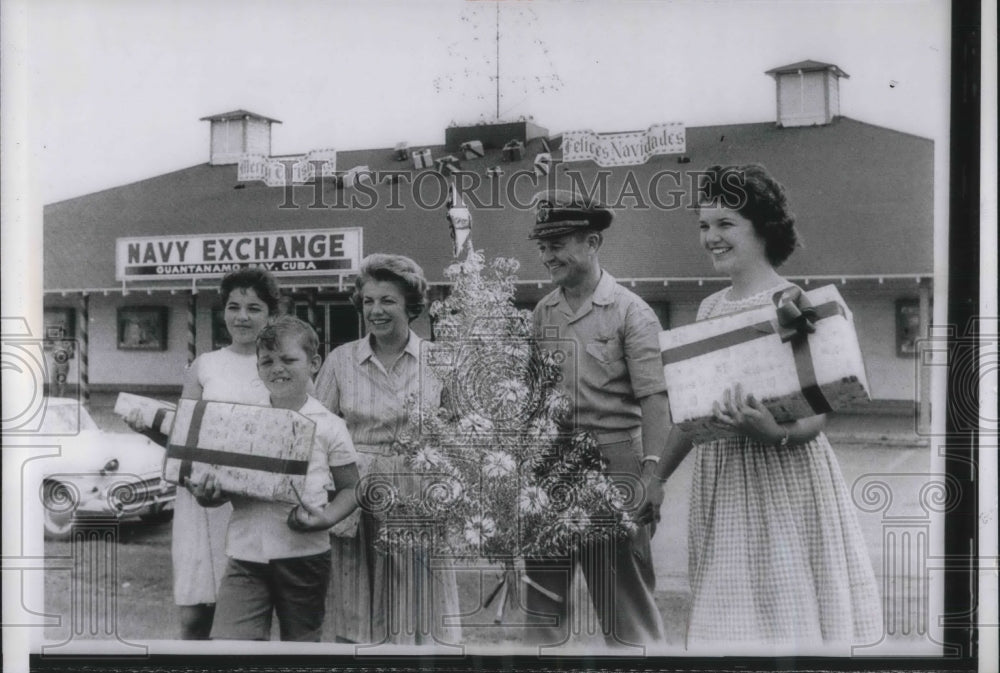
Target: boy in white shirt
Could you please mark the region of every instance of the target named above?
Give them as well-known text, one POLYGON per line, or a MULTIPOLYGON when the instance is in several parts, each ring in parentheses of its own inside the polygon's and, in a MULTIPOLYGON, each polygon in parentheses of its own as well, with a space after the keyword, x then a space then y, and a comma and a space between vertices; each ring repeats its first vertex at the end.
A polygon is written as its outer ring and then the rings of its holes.
POLYGON ((326 530, 352 513, 358 506, 354 490, 358 482, 357 457, 344 421, 310 395, 312 377, 321 366, 316 332, 306 323, 291 316, 282 316, 263 329, 257 339, 258 373, 270 393, 271 407, 295 410, 316 422, 316 431, 300 506, 224 494, 211 474, 200 484, 187 485, 203 506, 217 506, 228 500, 234 505, 225 543, 228 561, 219 591, 211 635, 212 639, 267 640, 270 636, 272 613, 278 614, 281 641, 319 641, 325 612, 325 600, 331 569, 329 534, 326 530))

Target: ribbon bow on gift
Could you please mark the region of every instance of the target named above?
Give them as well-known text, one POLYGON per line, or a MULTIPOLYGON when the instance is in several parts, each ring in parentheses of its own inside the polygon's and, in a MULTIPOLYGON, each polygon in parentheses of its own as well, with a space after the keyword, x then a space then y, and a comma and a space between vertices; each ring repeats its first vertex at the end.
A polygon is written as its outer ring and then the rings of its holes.
POLYGON ((772 299, 776 306, 777 320, 778 325, 777 332, 783 342, 791 341, 797 334, 803 337, 816 331, 815 323, 820 317, 809 299, 800 288, 793 286, 775 293, 772 299))
POLYGON ((833 408, 818 383, 813 363, 808 336, 816 331, 815 323, 822 318, 827 316, 829 310, 842 311, 837 303, 831 302, 829 306, 824 305, 822 311, 817 310, 800 288, 793 286, 777 292, 771 297, 776 306, 777 324, 775 330, 783 343, 790 343, 802 394, 815 413, 829 413, 833 408))

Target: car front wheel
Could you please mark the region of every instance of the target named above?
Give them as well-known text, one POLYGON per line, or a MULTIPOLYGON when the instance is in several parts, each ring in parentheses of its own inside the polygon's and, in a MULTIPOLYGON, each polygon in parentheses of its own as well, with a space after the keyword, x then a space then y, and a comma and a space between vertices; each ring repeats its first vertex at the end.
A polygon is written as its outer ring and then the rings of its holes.
POLYGON ((79 493, 72 485, 55 481, 48 481, 43 484, 42 497, 44 512, 44 526, 45 538, 51 540, 68 540, 71 536, 76 510, 79 503, 79 493))

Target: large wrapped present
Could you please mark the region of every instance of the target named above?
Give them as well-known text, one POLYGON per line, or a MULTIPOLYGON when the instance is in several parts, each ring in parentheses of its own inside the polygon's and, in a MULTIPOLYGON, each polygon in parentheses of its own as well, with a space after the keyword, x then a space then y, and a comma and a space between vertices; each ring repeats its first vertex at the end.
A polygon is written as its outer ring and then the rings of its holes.
POLYGON ((170 433, 174 419, 176 407, 174 404, 146 397, 123 392, 118 395, 114 408, 114 413, 124 418, 130 415, 134 410, 138 410, 140 418, 147 428, 166 435, 170 433))
POLYGON ((463 158, 467 160, 472 160, 482 158, 485 153, 482 142, 478 140, 472 140, 461 143, 460 148, 463 153, 463 158))
POLYGON ((342 179, 344 186, 349 186, 356 187, 360 184, 372 185, 372 173, 368 165, 361 165, 351 168, 343 175, 342 179))
POLYGON ((447 155, 434 161, 436 171, 445 176, 451 175, 452 174, 459 170, 460 166, 459 160, 453 155, 447 155))
POLYGON ((732 434, 713 425, 713 403, 722 403, 725 391, 739 383, 746 394, 752 394, 764 403, 780 424, 869 401, 869 387, 851 313, 834 285, 830 285, 805 293, 794 287, 775 293, 771 305, 706 320, 660 333, 660 346, 673 421, 700 442, 732 434))
POLYGON ((511 140, 502 147, 502 157, 504 161, 518 161, 522 159, 524 155, 524 143, 518 140, 511 140))
POLYGON ((268 501, 299 503, 298 494, 304 493, 304 482, 315 433, 315 422, 294 411, 257 406, 190 400, 180 400, 167 449, 163 471, 165 481, 181 485, 187 477, 198 483, 209 473, 214 475, 225 493, 242 495, 268 501))
POLYGON ((430 168, 433 164, 432 154, 430 149, 422 149, 411 152, 413 163, 415 169, 430 168))
POLYGON ((534 162, 534 168, 536 176, 541 177, 547 176, 551 170, 552 158, 550 153, 544 152, 536 155, 534 162))

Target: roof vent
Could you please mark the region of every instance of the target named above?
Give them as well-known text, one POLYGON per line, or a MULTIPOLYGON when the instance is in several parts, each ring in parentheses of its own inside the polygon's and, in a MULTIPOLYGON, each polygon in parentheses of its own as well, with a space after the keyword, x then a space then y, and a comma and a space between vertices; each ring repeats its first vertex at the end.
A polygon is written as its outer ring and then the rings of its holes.
POLYGON ((766 74, 773 76, 776 82, 777 126, 790 127, 828 124, 840 114, 839 103, 839 78, 849 78, 848 74, 843 72, 837 65, 808 60, 768 70, 766 74))
POLYGON ((200 121, 211 121, 210 164, 215 165, 237 164, 243 154, 256 154, 271 156, 271 125, 280 121, 240 109, 225 113, 204 117, 200 121))

